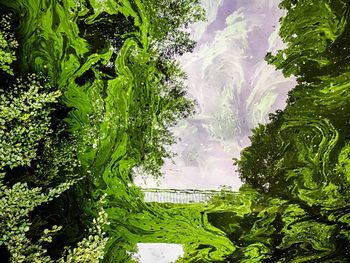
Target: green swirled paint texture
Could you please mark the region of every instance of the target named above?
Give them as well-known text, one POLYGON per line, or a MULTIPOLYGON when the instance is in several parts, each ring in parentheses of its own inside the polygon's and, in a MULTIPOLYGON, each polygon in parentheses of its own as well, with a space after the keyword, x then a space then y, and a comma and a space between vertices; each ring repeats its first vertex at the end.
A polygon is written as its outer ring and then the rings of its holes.
MULTIPOLYGON (((161 31, 155 15, 155 1, 130 1, 93 1, 71 0, 55 1, 35 0, 0 2, 19 16, 18 32, 20 45, 19 63, 23 72, 41 72, 47 75, 52 85, 57 87, 63 94, 62 102, 71 109, 67 120, 71 132, 79 138, 79 158, 95 187, 81 190, 80 197, 81 204, 87 212, 93 204, 84 191, 93 189, 96 195, 103 193, 108 194, 107 212, 111 223, 107 230, 110 238, 106 249, 105 262, 131 262, 130 252, 134 251, 137 242, 166 242, 181 243, 185 245, 184 263, 193 260, 217 261, 222 259, 234 249, 231 242, 222 231, 208 224, 205 214, 200 213, 204 209, 202 205, 186 207, 145 204, 142 200, 142 195, 138 188, 131 185, 131 168, 140 163, 146 155, 150 161, 159 162, 159 142, 170 143, 165 129, 160 132, 157 127, 172 122, 181 117, 181 109, 189 103, 183 98, 174 96, 162 97, 160 89, 166 76, 157 64, 156 53, 150 48, 151 44, 161 39, 166 32, 161 31)), ((179 73, 169 65, 167 70, 174 74, 179 73)))
MULTIPOLYGON (((349 4, 342 0, 299 1, 282 1, 281 7, 289 11, 281 22, 281 36, 288 47, 275 55, 269 53, 267 60, 283 71, 286 76, 293 74, 297 77, 298 85, 289 95, 288 104, 285 110, 274 115, 270 124, 256 128, 252 137, 252 145, 244 150, 238 163, 242 179, 246 182, 239 195, 214 198, 208 206, 196 205, 186 206, 145 204, 138 188, 130 185, 130 172, 133 166, 140 163, 146 155, 157 164, 159 157, 155 141, 163 142, 156 127, 163 125, 159 116, 171 119, 166 113, 169 108, 179 109, 186 103, 182 100, 162 99, 159 89, 165 74, 157 67, 155 55, 150 46, 162 33, 154 14, 154 1, 100 1, 65 0, 59 1, 25 0, 21 1, 0 1, 2 5, 12 9, 19 17, 18 36, 21 45, 19 59, 23 72, 42 72, 49 76, 52 85, 56 86, 63 92, 63 102, 72 109, 67 119, 71 130, 79 139, 79 157, 94 184, 94 194, 107 193, 109 199, 107 210, 111 224, 108 231, 110 237, 104 262, 132 262, 128 252, 133 251, 137 242, 163 241, 185 244, 184 262, 346 262, 350 256, 349 171, 350 138, 349 67, 349 4), (116 37, 109 39, 99 30, 112 31, 116 37), (114 49, 110 44, 114 40, 114 49)), ((82 192, 81 199, 86 211, 92 205, 82 192)))

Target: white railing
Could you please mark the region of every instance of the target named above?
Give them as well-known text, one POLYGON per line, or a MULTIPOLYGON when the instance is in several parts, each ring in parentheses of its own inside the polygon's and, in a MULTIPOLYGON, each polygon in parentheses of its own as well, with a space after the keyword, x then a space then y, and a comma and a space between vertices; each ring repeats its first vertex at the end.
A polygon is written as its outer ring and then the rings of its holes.
POLYGON ((206 203, 212 196, 220 193, 222 191, 208 190, 182 189, 168 189, 146 188, 141 189, 144 195, 144 201, 147 202, 170 203, 206 203))

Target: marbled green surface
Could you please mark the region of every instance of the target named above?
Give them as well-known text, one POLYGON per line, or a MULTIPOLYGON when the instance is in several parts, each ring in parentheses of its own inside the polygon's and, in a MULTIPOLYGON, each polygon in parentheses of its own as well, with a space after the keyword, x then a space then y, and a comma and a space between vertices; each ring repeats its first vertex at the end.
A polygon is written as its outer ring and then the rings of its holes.
POLYGON ((123 1, 24 0, 20 1, 0 1, 1 5, 16 14, 19 24, 17 31, 20 46, 18 59, 21 72, 41 72, 49 77, 51 84, 63 93, 62 103, 71 108, 67 120, 71 133, 78 138, 80 160, 88 176, 85 186, 82 182, 75 196, 80 209, 89 214, 93 198, 103 193, 108 194, 106 208, 111 223, 107 230, 109 239, 104 262, 128 262, 137 242, 167 242, 184 244, 185 254, 182 262, 347 262, 350 256, 349 183, 350 178, 349 161, 350 104, 347 91, 350 70, 348 62, 350 56, 349 37, 349 15, 347 2, 339 0, 301 1, 283 1, 281 6, 289 11, 281 22, 280 34, 287 47, 275 55, 268 55, 267 60, 286 74, 296 76, 298 85, 289 95, 287 109, 271 117, 271 124, 257 126, 251 139, 253 144, 244 150, 238 164, 241 177, 245 184, 238 195, 215 197, 209 205, 167 205, 145 204, 138 188, 132 185, 131 167, 144 163, 151 168, 161 166, 164 146, 172 141, 167 131, 168 126, 191 111, 190 103, 183 98, 182 85, 178 91, 165 90, 165 80, 181 74, 172 64, 159 65, 159 50, 151 49, 166 38, 167 33, 184 23, 192 21, 196 3, 190 1, 180 11, 175 3, 171 8, 154 1, 123 1), (165 18, 158 13, 165 12, 165 18))

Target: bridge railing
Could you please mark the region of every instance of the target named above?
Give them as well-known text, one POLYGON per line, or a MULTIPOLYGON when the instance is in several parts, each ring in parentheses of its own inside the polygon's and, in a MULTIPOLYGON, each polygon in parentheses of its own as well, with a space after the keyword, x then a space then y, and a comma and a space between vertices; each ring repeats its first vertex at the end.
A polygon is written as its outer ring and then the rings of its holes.
POLYGON ((168 189, 146 188, 141 189, 144 195, 144 201, 147 202, 170 203, 205 203, 211 198, 215 195, 222 193, 222 191, 214 190, 209 190, 187 189, 168 189))

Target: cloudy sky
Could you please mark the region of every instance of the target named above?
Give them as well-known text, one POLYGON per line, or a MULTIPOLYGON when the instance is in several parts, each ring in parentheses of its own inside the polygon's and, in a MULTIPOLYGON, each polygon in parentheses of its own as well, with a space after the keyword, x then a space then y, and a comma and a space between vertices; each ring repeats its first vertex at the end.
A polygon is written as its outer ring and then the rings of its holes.
POLYGON ((181 140, 170 149, 178 155, 174 158, 174 164, 168 160, 163 168, 164 177, 157 181, 147 178, 138 177, 134 181, 142 187, 212 189, 217 189, 223 185, 230 186, 234 189, 238 189, 241 184, 231 158, 238 158, 240 151, 250 143, 248 136, 251 135, 251 130, 259 123, 266 123, 269 113, 284 108, 288 90, 292 89, 296 82, 292 79, 285 79, 281 72, 275 70, 273 66, 267 65, 264 58, 268 51, 274 52, 285 47, 278 36, 279 27, 278 22, 283 13, 278 7, 279 0, 203 0, 203 6, 207 13, 208 20, 192 26, 191 31, 193 38, 198 42, 195 51, 180 58, 180 61, 188 75, 189 97, 197 101, 197 113, 192 117, 182 121, 173 129, 174 134, 181 140))

